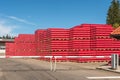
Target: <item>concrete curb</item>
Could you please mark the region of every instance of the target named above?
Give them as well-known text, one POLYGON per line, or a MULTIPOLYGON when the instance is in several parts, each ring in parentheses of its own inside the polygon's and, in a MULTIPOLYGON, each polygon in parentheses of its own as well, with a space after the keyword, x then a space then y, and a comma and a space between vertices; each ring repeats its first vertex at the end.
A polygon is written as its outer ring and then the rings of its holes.
POLYGON ((113 70, 109 68, 111 67, 107 66, 103 66, 105 67, 97 67, 96 69, 107 71, 111 72, 118 73, 120 74, 120 70, 113 70))

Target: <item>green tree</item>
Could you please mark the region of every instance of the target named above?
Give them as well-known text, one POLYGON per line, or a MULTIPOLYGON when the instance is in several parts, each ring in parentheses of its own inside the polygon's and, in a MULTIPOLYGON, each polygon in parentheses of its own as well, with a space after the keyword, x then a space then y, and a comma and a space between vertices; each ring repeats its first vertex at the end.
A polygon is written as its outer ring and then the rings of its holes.
POLYGON ((8 39, 9 39, 9 35, 7 34, 5 38, 8 39))
POLYGON ((120 26, 120 5, 118 0, 113 0, 111 3, 111 4, 108 10, 106 22, 107 24, 111 24, 112 26, 116 28, 120 26), (116 25, 117 23, 117 27, 116 25))
POLYGON ((2 39, 5 39, 5 36, 3 35, 2 39))
POLYGON ((6 37, 6 39, 12 39, 12 36, 11 36, 7 34, 6 37))

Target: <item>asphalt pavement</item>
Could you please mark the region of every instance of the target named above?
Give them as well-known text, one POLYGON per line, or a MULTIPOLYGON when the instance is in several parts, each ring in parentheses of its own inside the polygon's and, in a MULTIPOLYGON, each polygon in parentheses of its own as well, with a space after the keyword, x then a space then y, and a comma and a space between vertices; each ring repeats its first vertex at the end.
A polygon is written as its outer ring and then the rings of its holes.
POLYGON ((56 71, 50 71, 50 62, 37 60, 33 59, 0 59, 0 80, 120 80, 120 74, 107 71, 99 70, 95 68, 99 66, 106 64, 104 63, 83 63, 67 62, 57 62, 56 71))

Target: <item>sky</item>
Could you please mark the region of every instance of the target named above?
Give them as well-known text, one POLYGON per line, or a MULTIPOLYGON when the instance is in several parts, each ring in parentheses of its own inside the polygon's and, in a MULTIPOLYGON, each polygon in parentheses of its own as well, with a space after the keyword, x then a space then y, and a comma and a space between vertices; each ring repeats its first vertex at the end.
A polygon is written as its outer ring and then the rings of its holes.
POLYGON ((106 20, 107 12, 112 0, 0 0, 0 36, 8 34, 13 36, 17 36, 19 34, 34 34, 35 30, 39 29, 56 28, 70 28, 74 26, 86 23, 91 24, 105 24, 106 22, 106 20))

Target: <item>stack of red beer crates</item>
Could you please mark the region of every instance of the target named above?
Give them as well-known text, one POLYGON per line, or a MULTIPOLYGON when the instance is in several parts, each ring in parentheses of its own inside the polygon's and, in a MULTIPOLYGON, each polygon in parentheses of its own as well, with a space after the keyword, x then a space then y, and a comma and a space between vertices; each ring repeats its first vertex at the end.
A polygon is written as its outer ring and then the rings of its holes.
MULTIPOLYGON (((48 29, 47 30, 47 38, 48 40, 46 44, 47 44, 47 48, 49 52, 52 56, 68 56, 69 54, 68 53, 70 49, 70 45, 68 44, 70 44, 69 40, 70 42, 69 34, 70 36, 69 31, 69 29, 54 28, 50 28, 48 29)), ((62 59, 58 59, 61 60, 66 60, 66 58, 60 58, 62 59)))
MULTIPOLYGON (((92 34, 91 27, 90 25, 85 24, 83 25, 79 25, 74 27, 70 29, 70 36, 71 42, 70 40, 71 44, 71 49, 72 49, 70 53, 68 54, 73 56, 75 55, 78 56, 88 56, 93 55, 94 51, 95 50, 90 49, 94 46, 90 44, 94 43, 93 42, 91 35, 92 34)), ((85 59, 78 59, 78 62, 79 60, 81 62, 87 60, 85 59)), ((76 60, 77 60, 77 59, 74 59, 76 60)))
MULTIPOLYGON (((108 25, 100 25, 96 26, 96 35, 95 33, 96 37, 96 56, 109 56, 113 53, 115 52, 111 51, 112 47, 112 45, 115 45, 111 43, 113 42, 113 39, 110 38, 110 34, 113 30, 112 26, 108 25)), ((111 59, 106 57, 99 60, 106 60, 106 61, 111 59)), ((96 60, 98 60, 97 58, 96 60)))
POLYGON ((43 36, 42 45, 42 51, 45 56, 51 55, 48 50, 47 47, 48 47, 47 40, 48 42, 47 34, 47 30, 45 30, 42 35, 43 36))
POLYGON ((15 43, 11 44, 7 43, 6 46, 6 51, 7 55, 25 56, 32 56, 36 55, 41 56, 93 56, 92 58, 88 57, 89 58, 70 59, 66 59, 66 57, 58 60, 73 60, 81 62, 94 61, 108 61, 111 59, 109 58, 104 56, 109 56, 114 53, 116 53, 120 54, 120 41, 110 38, 110 33, 114 30, 111 25, 93 24, 82 24, 69 29, 56 28, 40 29, 39 29, 35 31, 35 35, 33 34, 21 34, 17 37, 15 39, 15 43), (103 57, 104 58, 100 58, 99 56, 103 56, 103 57), (96 57, 97 55, 98 57, 96 57), (14 48, 16 49, 13 49, 14 48))
POLYGON ((120 40, 114 39, 113 38, 112 45, 112 51, 114 51, 114 53, 120 53, 120 40))
POLYGON ((15 45, 13 41, 12 43, 10 42, 8 43, 6 43, 6 54, 4 55, 10 56, 14 56, 15 54, 15 45))
POLYGON ((18 34, 20 35, 16 38, 15 39, 15 44, 16 48, 15 52, 15 56, 35 56, 36 54, 36 49, 35 36, 32 34, 18 34))
POLYGON ((35 31, 35 34, 36 38, 35 36, 36 46, 37 56, 42 56, 44 57, 39 59, 43 60, 47 60, 49 59, 45 59, 44 56, 50 56, 51 55, 48 50, 47 47, 48 47, 47 40, 48 42, 47 35, 47 30, 45 29, 39 29, 35 31))
MULTIPOLYGON (((36 53, 41 56, 49 56, 47 55, 54 56, 67 56, 68 55, 69 47, 69 42, 70 44, 69 39, 69 29, 54 28, 48 28, 50 29, 42 30, 36 30, 35 35, 37 36, 38 34, 39 38, 36 38, 36 41, 40 41, 36 44, 38 45, 37 48, 38 52, 36 53)), ((58 59, 61 60, 65 60, 63 59, 58 59)))
POLYGON ((40 29, 39 29, 35 31, 35 36, 36 48, 36 52, 38 56, 43 56, 41 55, 45 56, 44 55, 42 51, 43 46, 42 45, 43 43, 42 42, 44 38, 43 37, 43 32, 46 30, 40 29))

